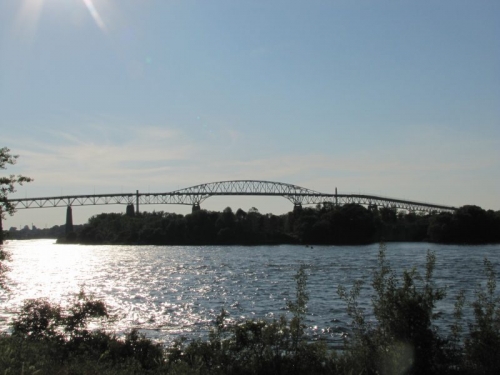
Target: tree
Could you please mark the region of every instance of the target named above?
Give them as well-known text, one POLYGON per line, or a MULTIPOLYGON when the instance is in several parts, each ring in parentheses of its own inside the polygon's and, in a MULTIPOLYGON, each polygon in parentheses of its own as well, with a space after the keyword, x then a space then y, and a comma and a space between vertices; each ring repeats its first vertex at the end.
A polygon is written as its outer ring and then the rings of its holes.
MULTIPOLYGON (((32 181, 32 179, 21 175, 11 175, 7 176, 0 176, 0 245, 3 240, 3 232, 1 222, 4 218, 6 213, 12 216, 16 209, 8 200, 8 194, 16 192, 15 188, 17 184, 21 185, 32 181)), ((8 164, 15 165, 18 155, 12 155, 7 147, 0 148, 0 170, 4 170, 8 164)))

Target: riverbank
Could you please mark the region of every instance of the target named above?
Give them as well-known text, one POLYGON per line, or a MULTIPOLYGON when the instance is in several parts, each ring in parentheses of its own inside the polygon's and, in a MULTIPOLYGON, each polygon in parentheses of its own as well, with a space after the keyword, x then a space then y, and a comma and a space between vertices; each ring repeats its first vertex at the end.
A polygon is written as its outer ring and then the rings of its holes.
POLYGON ((261 214, 255 208, 246 212, 240 209, 234 212, 229 207, 221 212, 197 211, 187 215, 181 215, 162 212, 142 213, 137 215, 115 214, 102 214, 94 216, 82 227, 74 233, 59 237, 60 243, 99 244, 183 245, 263 245, 286 244, 329 245, 359 245, 381 242, 430 242, 450 244, 477 244, 500 243, 500 212, 486 211, 476 206, 464 206, 452 213, 430 213, 426 214, 406 213, 387 208, 367 208, 354 204, 347 204, 342 206, 325 205, 312 208, 306 208, 283 215, 261 214))

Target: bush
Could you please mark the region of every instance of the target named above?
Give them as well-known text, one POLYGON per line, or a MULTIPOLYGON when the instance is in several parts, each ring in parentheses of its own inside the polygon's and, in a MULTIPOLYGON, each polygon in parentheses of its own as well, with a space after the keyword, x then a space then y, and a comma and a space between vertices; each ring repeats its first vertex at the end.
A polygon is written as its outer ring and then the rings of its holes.
POLYGON ((343 287, 339 287, 339 295, 347 304, 347 311, 353 319, 354 337, 347 341, 343 365, 352 369, 357 373, 375 374, 379 373, 432 374, 445 373, 450 366, 448 354, 446 350, 446 341, 441 339, 432 325, 432 320, 437 316, 434 312, 435 303, 445 297, 445 290, 434 287, 432 280, 436 257, 428 251, 425 278, 421 278, 415 268, 403 272, 400 282, 386 260, 386 246, 381 243, 378 259, 378 268, 374 273, 372 284, 375 293, 372 299, 373 312, 377 321, 376 326, 366 323, 363 313, 358 307, 356 300, 359 295, 361 284, 357 283, 349 294, 343 287))
POLYGON ((33 340, 66 340, 73 343, 83 340, 89 336, 91 332, 87 328, 88 323, 94 319, 105 319, 109 318, 106 307, 102 301, 92 299, 85 294, 84 291, 80 291, 68 312, 64 314, 60 306, 53 306, 47 299, 30 299, 25 301, 18 318, 13 321, 12 326, 14 336, 19 336, 33 340))
POLYGON ((98 373, 134 373, 140 373, 160 369, 165 362, 165 354, 163 348, 132 329, 122 340, 113 335, 100 330, 88 330, 89 323, 96 320, 104 321, 110 318, 105 305, 102 301, 95 300, 81 291, 77 296, 73 304, 65 311, 59 305, 53 305, 46 299, 26 300, 18 316, 12 323, 12 335, 4 337, 0 342, 0 369, 13 371, 21 365, 22 369, 25 364, 44 373, 98 373), (2 352, 9 360, 2 362, 2 352), (125 372, 114 372, 121 369, 125 372))
POLYGON ((479 285, 475 292, 475 300, 467 306, 473 309, 474 321, 469 326, 469 334, 462 340, 459 335, 463 330, 461 323, 462 310, 466 304, 464 293, 460 293, 457 299, 455 315, 457 320, 453 328, 455 342, 459 345, 463 342, 464 346, 462 350, 464 354, 461 358, 460 367, 468 373, 477 374, 500 374, 500 299, 496 294, 496 274, 491 262, 485 258, 484 263, 486 280, 485 291, 483 286, 479 285))
POLYGON ((59 338, 57 339, 62 339, 62 333, 58 330, 62 321, 61 308, 58 306, 52 306, 48 300, 41 298, 39 299, 34 299, 26 300, 23 305, 19 314, 18 318, 13 321, 12 325, 13 331, 13 335, 27 339, 38 340, 59 338))

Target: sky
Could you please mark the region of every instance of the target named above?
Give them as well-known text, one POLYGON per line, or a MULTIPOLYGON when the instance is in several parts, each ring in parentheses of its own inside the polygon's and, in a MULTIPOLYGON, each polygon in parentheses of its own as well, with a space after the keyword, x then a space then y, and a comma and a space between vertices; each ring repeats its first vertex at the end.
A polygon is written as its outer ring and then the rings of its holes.
MULTIPOLYGON (((378 0, 0 0, 0 145, 19 155, 18 163, 0 174, 22 174, 34 178, 33 182, 18 188, 11 198, 139 192, 162 193, 209 182, 232 180, 262 180, 289 183, 325 193, 363 193, 454 206, 472 204, 500 211, 500 2, 496 0, 378 0)), ((229 206, 246 210, 254 206, 262 213, 280 214, 292 210, 292 204, 284 198, 207 198, 201 208, 220 211, 229 206)), ((4 222, 4 229, 32 224, 41 228, 65 223, 65 208, 19 210, 4 222)), ((125 212, 125 206, 73 207, 74 222, 80 225, 99 212, 125 212)), ((146 210, 188 213, 192 209, 187 206, 142 206, 146 210)))

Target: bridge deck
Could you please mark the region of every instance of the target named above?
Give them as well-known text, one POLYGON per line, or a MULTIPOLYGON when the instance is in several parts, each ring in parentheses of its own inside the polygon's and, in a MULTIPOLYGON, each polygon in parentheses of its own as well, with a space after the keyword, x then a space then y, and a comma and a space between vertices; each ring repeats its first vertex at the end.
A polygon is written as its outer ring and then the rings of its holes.
POLYGON ((16 209, 59 207, 93 205, 124 204, 146 205, 151 204, 179 204, 197 206, 211 196, 280 196, 286 198, 295 205, 307 205, 327 203, 338 205, 353 203, 368 206, 387 207, 410 211, 420 212, 445 211, 450 212, 455 211, 455 207, 412 201, 370 195, 352 194, 325 194, 293 185, 275 182, 251 180, 236 180, 204 184, 165 193, 131 193, 88 195, 75 195, 33 198, 9 199, 8 202, 16 209))

